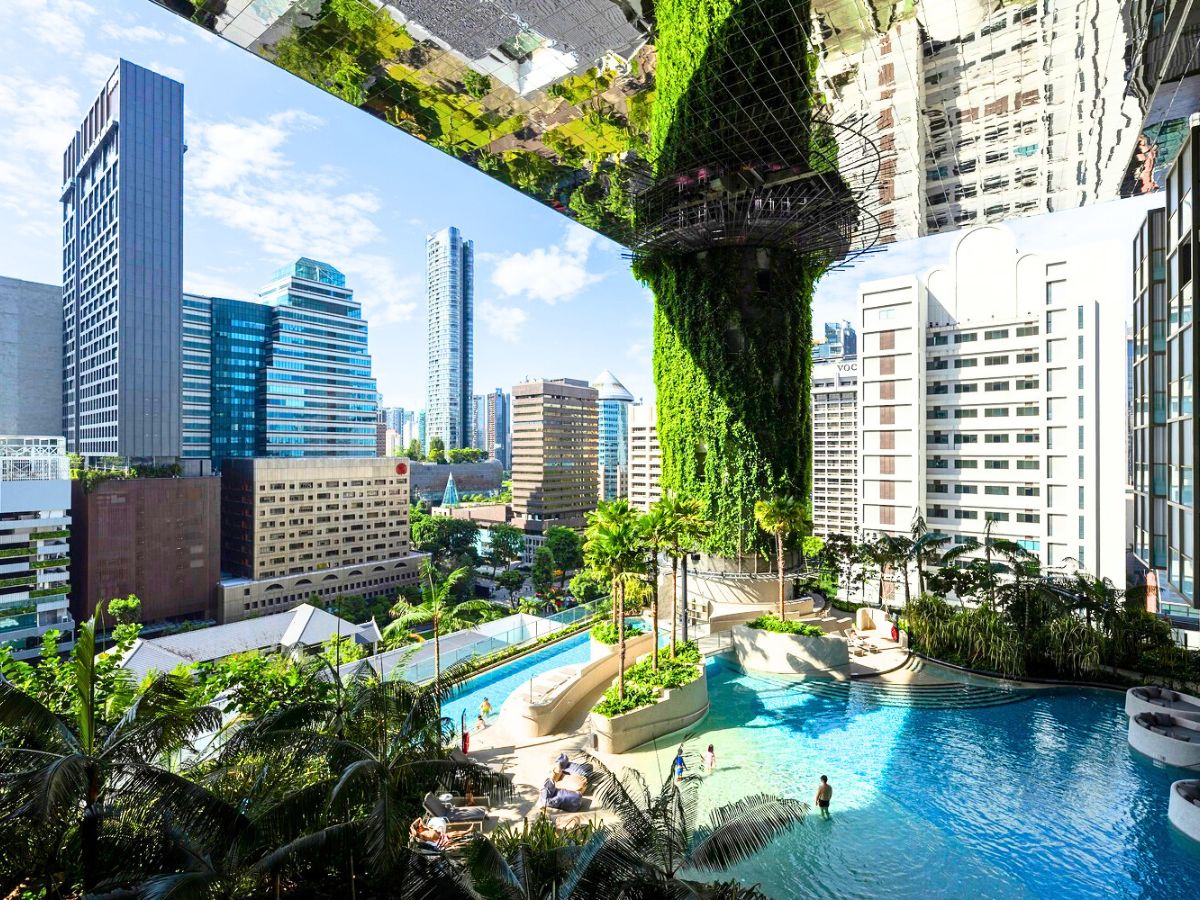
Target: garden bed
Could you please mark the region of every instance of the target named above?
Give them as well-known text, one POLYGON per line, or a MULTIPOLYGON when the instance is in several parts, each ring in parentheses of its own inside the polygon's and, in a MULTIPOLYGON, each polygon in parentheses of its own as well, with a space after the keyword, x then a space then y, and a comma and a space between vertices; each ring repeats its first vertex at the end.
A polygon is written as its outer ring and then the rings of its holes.
POLYGON ((597 749, 604 753, 619 754, 659 737, 692 725, 707 714, 709 703, 704 665, 693 643, 679 646, 675 661, 660 653, 658 672, 652 670, 650 659, 645 659, 626 670, 625 699, 618 699, 616 686, 611 687, 592 711, 590 723, 597 740, 597 749))

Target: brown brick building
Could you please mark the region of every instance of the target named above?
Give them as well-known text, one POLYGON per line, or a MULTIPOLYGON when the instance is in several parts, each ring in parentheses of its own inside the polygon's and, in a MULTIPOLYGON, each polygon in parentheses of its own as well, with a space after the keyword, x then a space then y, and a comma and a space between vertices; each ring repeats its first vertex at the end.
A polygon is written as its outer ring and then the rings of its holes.
POLYGON ((91 616, 100 602, 134 593, 142 600, 142 618, 146 623, 167 619, 213 619, 216 614, 216 587, 220 577, 220 480, 219 476, 176 478, 136 478, 107 480, 85 493, 82 481, 72 481, 71 607, 77 621, 91 616))
POLYGON ((550 527, 559 526, 581 529, 585 524, 585 514, 596 507, 598 494, 598 392, 583 381, 572 379, 531 381, 513 387, 512 394, 512 507, 514 523, 529 533, 541 533, 550 527))

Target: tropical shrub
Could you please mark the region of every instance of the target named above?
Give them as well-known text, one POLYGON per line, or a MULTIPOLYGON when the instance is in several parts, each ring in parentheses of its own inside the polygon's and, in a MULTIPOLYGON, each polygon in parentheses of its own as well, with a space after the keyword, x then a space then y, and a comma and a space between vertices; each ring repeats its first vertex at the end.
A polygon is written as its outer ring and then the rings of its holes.
MULTIPOLYGON (((597 642, 611 646, 617 644, 618 636, 616 626, 611 622, 605 621, 597 624, 591 629, 591 635, 597 642)), ((641 634, 643 630, 641 626, 626 622, 624 627, 625 639, 629 640, 641 634)))
POLYGON ((748 627, 771 632, 797 635, 809 637, 820 637, 825 635, 825 631, 818 626, 797 621, 781 620, 776 614, 765 614, 747 623, 748 627))
POLYGON ((628 668, 625 673, 625 698, 620 698, 616 685, 607 690, 600 701, 593 709, 597 713, 610 718, 657 702, 664 691, 681 687, 694 681, 701 676, 701 661, 698 649, 694 642, 677 644, 675 658, 660 655, 657 670, 653 666, 651 660, 647 659, 628 668))

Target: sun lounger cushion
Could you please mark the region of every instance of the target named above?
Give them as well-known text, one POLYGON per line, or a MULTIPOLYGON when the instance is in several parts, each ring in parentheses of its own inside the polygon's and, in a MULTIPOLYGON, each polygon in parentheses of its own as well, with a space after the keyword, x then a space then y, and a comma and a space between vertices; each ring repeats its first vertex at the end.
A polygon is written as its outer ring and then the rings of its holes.
POLYGON ((561 753, 556 761, 558 766, 567 774, 576 775, 580 775, 586 778, 590 778, 594 771, 594 767, 588 763, 579 763, 571 762, 566 753, 561 753))
POLYGON ((583 793, 588 788, 588 779, 580 775, 566 774, 559 779, 556 784, 558 790, 562 790, 573 791, 579 793, 583 793))
POLYGON ((446 819, 451 822, 480 821, 484 820, 488 814, 486 808, 478 806, 449 806, 443 803, 433 794, 427 794, 424 803, 425 807, 432 815, 446 819))

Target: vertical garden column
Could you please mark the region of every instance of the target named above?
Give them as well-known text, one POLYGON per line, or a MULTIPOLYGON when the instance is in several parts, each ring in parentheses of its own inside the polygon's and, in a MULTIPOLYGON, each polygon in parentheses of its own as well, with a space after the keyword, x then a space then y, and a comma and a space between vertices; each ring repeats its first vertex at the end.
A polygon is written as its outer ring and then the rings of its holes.
MULTIPOLYGON (((759 550, 765 538, 754 526, 754 501, 785 492, 807 501, 811 479, 810 449, 811 294, 823 263, 793 246, 770 246, 768 240, 735 247, 715 240, 711 249, 681 253, 649 252, 638 258, 635 271, 655 293, 654 364, 663 490, 701 497, 715 526, 705 549, 718 556, 737 557, 759 550)), ((810 65, 807 56, 808 4, 755 0, 661 0, 656 6, 658 52, 652 152, 658 179, 712 169, 735 170, 740 166, 802 166, 806 158, 812 106, 810 65)))

